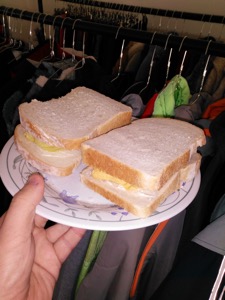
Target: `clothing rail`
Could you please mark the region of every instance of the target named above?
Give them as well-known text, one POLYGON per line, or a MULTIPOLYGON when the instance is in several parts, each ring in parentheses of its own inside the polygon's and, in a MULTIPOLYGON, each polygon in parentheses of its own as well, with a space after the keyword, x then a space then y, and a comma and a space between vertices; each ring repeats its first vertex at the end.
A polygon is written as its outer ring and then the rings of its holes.
POLYGON ((190 38, 186 36, 185 37, 181 37, 174 35, 170 35, 161 33, 138 30, 104 24, 96 23, 79 19, 63 18, 60 16, 53 16, 42 13, 25 11, 19 9, 0 6, 0 15, 6 15, 17 18, 34 22, 38 22, 42 24, 55 25, 53 26, 68 27, 74 29, 95 33, 105 34, 124 39, 132 41, 142 42, 147 44, 151 42, 156 45, 171 48, 180 48, 182 45, 182 49, 191 50, 195 50, 202 53, 218 56, 225 57, 225 44, 216 42, 211 40, 211 41, 202 40, 190 38))
POLYGON ((167 10, 137 6, 129 5, 114 3, 103 2, 99 1, 85 0, 57 0, 60 2, 67 2, 71 3, 78 4, 93 6, 101 8, 104 8, 116 10, 132 12, 144 14, 155 15, 160 16, 169 17, 180 19, 192 20, 204 22, 209 22, 214 23, 225 24, 225 17, 223 16, 212 15, 206 14, 194 13, 175 11, 171 10, 167 10))

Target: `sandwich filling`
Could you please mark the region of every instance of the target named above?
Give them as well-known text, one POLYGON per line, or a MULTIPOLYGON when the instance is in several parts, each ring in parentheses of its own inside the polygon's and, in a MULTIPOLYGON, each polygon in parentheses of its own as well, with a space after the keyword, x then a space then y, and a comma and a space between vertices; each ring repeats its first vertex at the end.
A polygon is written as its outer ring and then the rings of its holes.
POLYGON ((43 142, 36 138, 34 136, 27 132, 25 132, 24 135, 27 140, 35 144, 41 148, 42 149, 46 151, 53 152, 62 150, 66 150, 65 149, 51 145, 47 144, 48 143, 43 142))
POLYGON ((125 181, 113 176, 106 173, 98 169, 93 169, 92 174, 93 178, 97 179, 98 180, 102 180, 111 182, 119 185, 123 187, 124 189, 129 190, 136 190, 139 188, 137 187, 132 185, 126 182, 125 181))

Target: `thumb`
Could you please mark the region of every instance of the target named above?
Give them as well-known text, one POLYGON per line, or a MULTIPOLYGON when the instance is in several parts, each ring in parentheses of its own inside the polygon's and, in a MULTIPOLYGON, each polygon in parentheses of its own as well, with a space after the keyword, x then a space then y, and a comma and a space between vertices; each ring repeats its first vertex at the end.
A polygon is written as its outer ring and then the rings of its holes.
POLYGON ((29 234, 33 228, 33 224, 35 215, 35 211, 36 207, 43 198, 44 190, 44 180, 42 176, 37 173, 33 173, 29 178, 25 185, 13 198, 9 208, 5 216, 1 229, 5 228, 6 230, 10 230, 12 235, 13 231, 15 235, 18 234, 20 235, 26 232, 29 234))

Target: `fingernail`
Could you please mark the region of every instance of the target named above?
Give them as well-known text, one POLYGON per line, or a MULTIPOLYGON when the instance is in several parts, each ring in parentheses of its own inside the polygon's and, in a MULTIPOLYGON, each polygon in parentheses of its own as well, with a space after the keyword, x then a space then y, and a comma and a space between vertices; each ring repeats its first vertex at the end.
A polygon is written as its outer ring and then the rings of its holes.
POLYGON ((34 174, 41 176, 43 178, 42 174, 38 172, 36 172, 31 174, 30 174, 28 178, 27 183, 34 185, 38 185, 40 183, 38 177, 33 175, 36 175, 34 174))

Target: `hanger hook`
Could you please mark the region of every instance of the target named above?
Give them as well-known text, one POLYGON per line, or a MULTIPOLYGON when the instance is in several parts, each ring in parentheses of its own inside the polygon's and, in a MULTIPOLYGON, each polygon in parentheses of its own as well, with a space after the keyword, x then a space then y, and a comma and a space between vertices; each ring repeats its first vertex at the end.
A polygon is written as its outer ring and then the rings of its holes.
POLYGON ((50 16, 47 14, 46 13, 43 19, 42 23, 45 24, 45 19, 46 21, 47 16, 50 16))
POLYGON ((184 12, 182 11, 180 16, 180 20, 183 20, 182 28, 181 30, 181 34, 182 36, 185 31, 185 25, 186 19, 185 18, 183 19, 183 16, 184 12))
POLYGON ((32 37, 33 33, 32 31, 33 23, 34 14, 35 14, 34 12, 31 17, 30 27, 29 34, 29 50, 33 50, 34 48, 32 37))
MULTIPOLYGON (((9 7, 5 7, 3 15, 6 16, 8 11, 10 8, 9 7)), ((11 10, 14 11, 14 9, 11 10)))
POLYGON ((15 8, 13 8, 11 12, 10 16, 11 18, 13 13, 15 9, 15 8))
POLYGON ((175 11, 173 11, 172 14, 171 18, 170 16, 166 27, 167 31, 168 31, 171 19, 173 19, 175 11))
POLYGON ((119 34, 120 29, 124 26, 120 25, 117 30, 115 37, 115 39, 117 39, 119 34))
MULTIPOLYGON (((65 46, 66 34, 66 26, 63 31, 63 49, 62 56, 62 60, 64 60, 66 55, 64 51, 65 46)), ((68 17, 65 17, 67 18, 64 18, 61 24, 61 29, 63 29, 63 27, 65 20, 69 18, 70 19, 72 18, 68 17)))
POLYGON ((5 22, 5 15, 8 9, 8 8, 5 7, 4 11, 2 15, 2 19, 3 25, 4 35, 5 33, 5 25, 6 27, 5 22))
POLYGON ((207 55, 210 44, 212 41, 212 39, 210 39, 208 43, 206 48, 205 55, 207 55))
POLYGON ((39 23, 39 20, 40 16, 44 13, 39 13, 38 17, 37 18, 37 23, 39 23))
POLYGON ((53 28, 55 27, 55 23, 57 18, 63 18, 59 15, 56 15, 53 20, 52 24, 53 28))
POLYGON ((22 17, 24 10, 22 10, 19 17, 21 21, 22 17))
MULTIPOLYGON (((211 55, 209 54, 206 61, 206 62, 203 72, 201 81, 199 91, 195 100, 191 103, 192 105, 199 99, 203 86, 204 82, 207 72, 207 70, 209 62, 211 55)), ((207 55, 208 53, 209 46, 212 41, 213 40, 209 40, 209 41, 206 48, 205 55, 207 55)))
POLYGON ((45 14, 45 15, 42 22, 44 31, 44 37, 46 41, 46 32, 45 25, 45 21, 48 15, 49 14, 45 14))
POLYGON ((205 16, 203 13, 201 20, 201 22, 203 22, 199 36, 199 38, 201 38, 203 30, 205 25, 205 20, 203 23, 204 16, 205 16))
POLYGON ((115 39, 117 39, 119 34, 120 29, 124 26, 120 25, 117 30, 116 33, 115 39))
POLYGON ((72 19, 69 17, 65 17, 62 22, 61 25, 61 29, 63 29, 63 26, 66 19, 72 19))
POLYGON ((122 67, 123 52, 124 50, 125 39, 123 39, 120 53, 119 64, 117 76, 113 79, 112 78, 111 83, 117 79, 120 75, 122 67))
POLYGON ((188 36, 184 36, 179 47, 179 50, 178 51, 180 52, 183 45, 184 41, 187 37, 188 36))
MULTIPOLYGON (((75 19, 75 20, 72 27, 73 33, 72 44, 72 48, 75 49, 75 25, 77 21, 83 21, 80 19, 75 19)), ((76 60, 75 59, 75 57, 73 54, 72 56, 72 61, 76 60)))
POLYGON ((72 30, 76 29, 75 28, 75 25, 77 21, 83 21, 80 19, 75 19, 74 24, 73 22, 72 30))
POLYGON ((213 25, 213 22, 212 24, 211 20, 213 16, 212 14, 209 19, 209 21, 210 25, 208 33, 208 38, 210 36, 213 25))
MULTIPOLYGON (((180 68, 179 75, 181 76, 183 70, 185 58, 186 58, 187 50, 185 50, 182 60, 180 68)), ((184 36, 182 40, 178 51, 180 52, 183 45, 184 40, 188 37, 186 36, 184 36)))
POLYGON ((11 21, 12 15, 15 9, 16 8, 13 8, 10 14, 8 23, 8 27, 10 31, 14 31, 13 30, 11 26, 11 21))
POLYGON ((152 36, 150 43, 150 45, 152 45, 155 35, 157 32, 158 31, 155 31, 152 36))
POLYGON ((165 51, 167 48, 168 43, 170 36, 171 38, 172 33, 170 33, 167 38, 166 43, 164 49, 165 51))
POLYGON ((21 20, 20 25, 20 37, 21 39, 22 31, 22 23, 23 25, 22 20, 22 15, 24 11, 23 9, 20 14, 19 19, 21 20))

